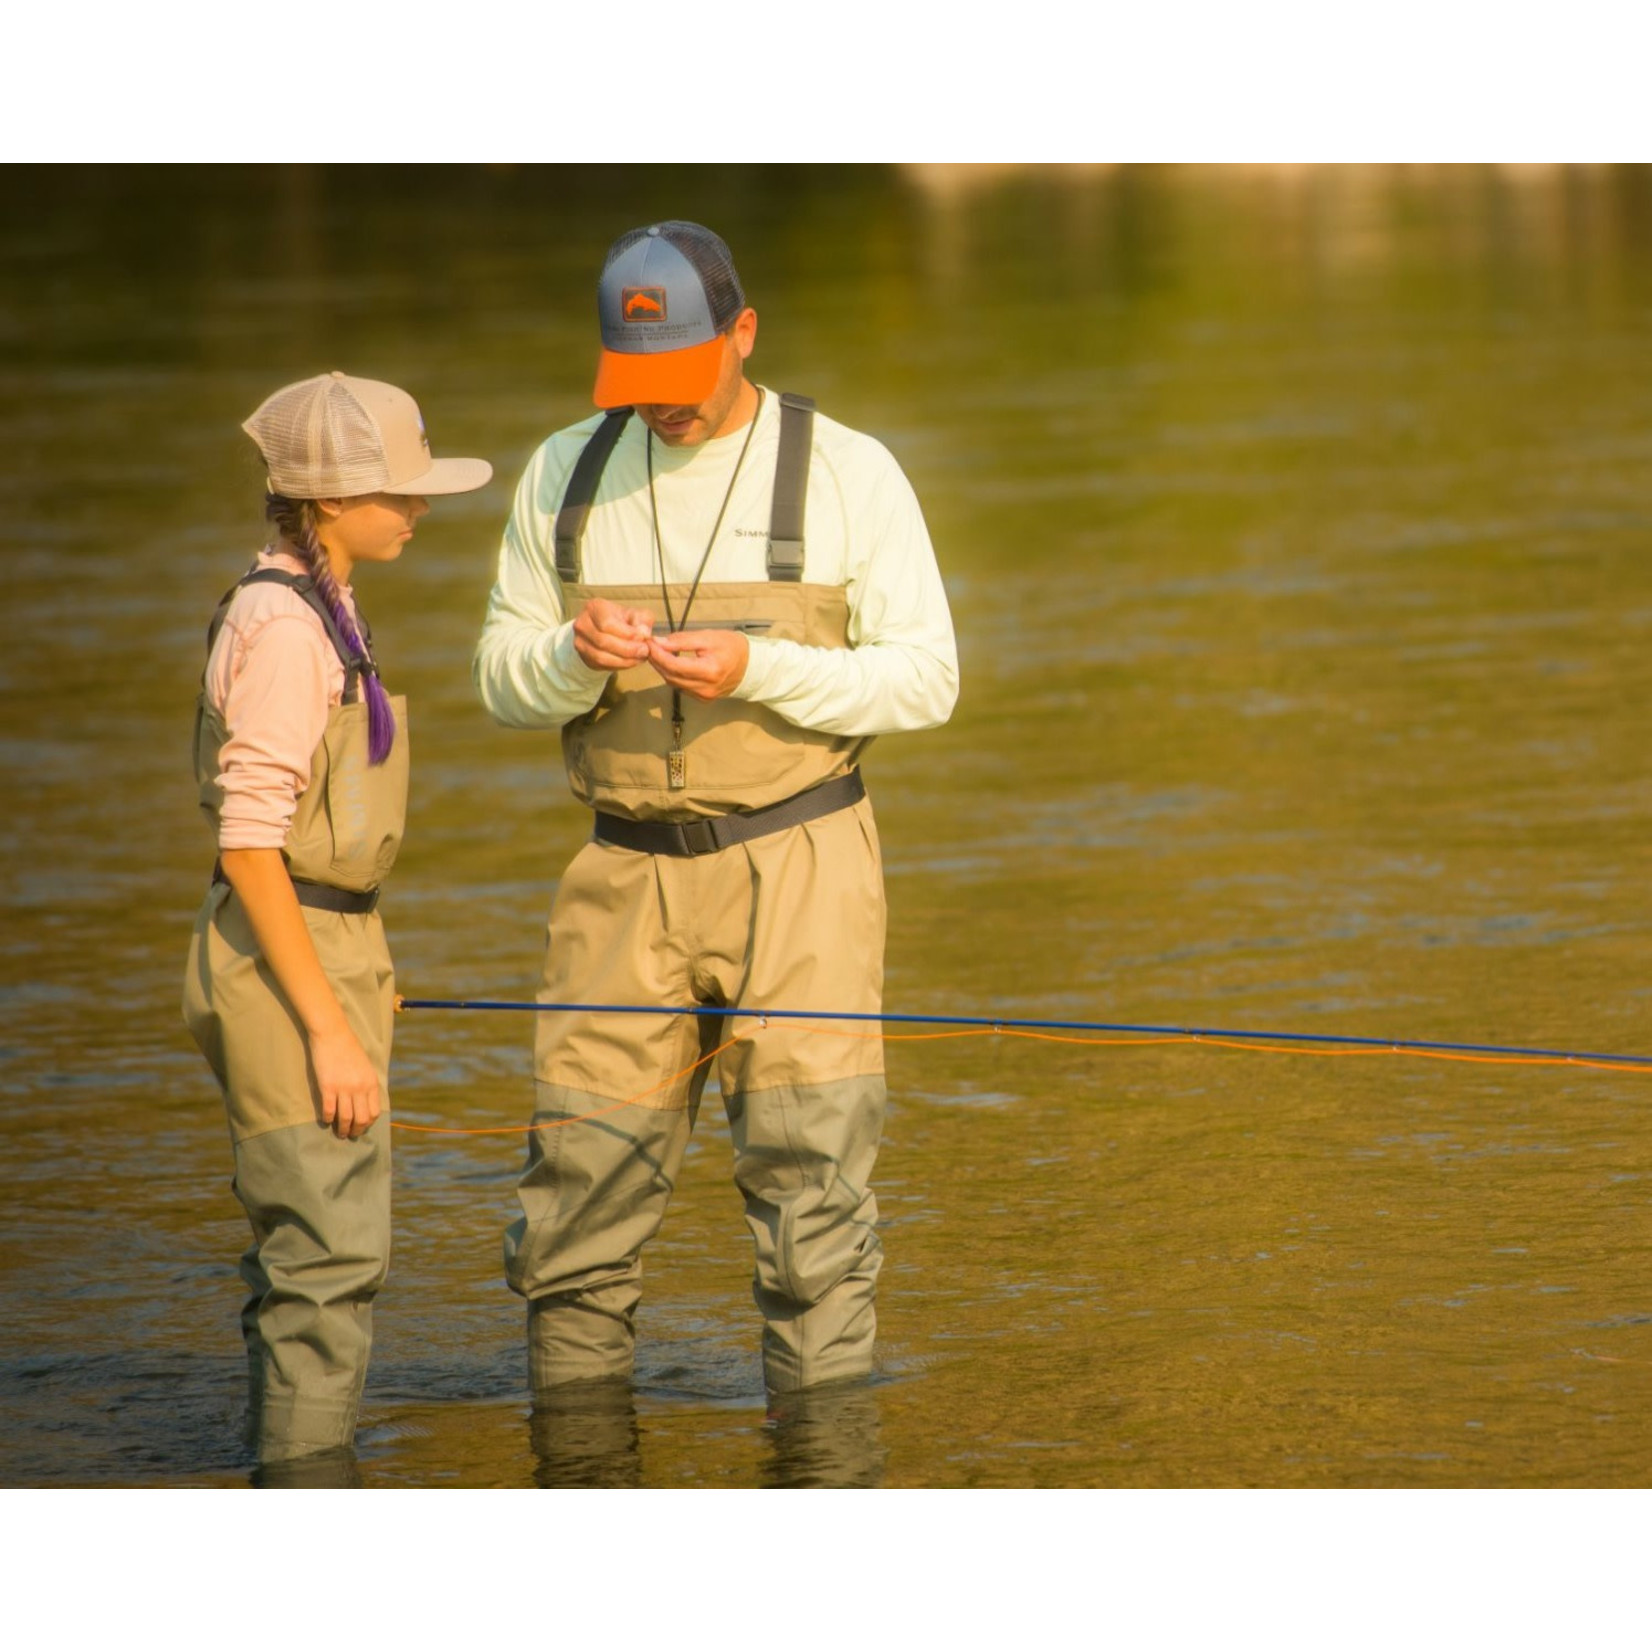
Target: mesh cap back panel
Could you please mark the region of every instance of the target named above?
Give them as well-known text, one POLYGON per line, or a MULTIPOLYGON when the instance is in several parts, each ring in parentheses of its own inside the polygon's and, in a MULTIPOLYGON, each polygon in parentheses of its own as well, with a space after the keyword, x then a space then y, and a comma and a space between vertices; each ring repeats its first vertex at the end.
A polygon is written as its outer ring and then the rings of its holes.
POLYGON ((603 267, 605 271, 628 249, 657 230, 659 238, 669 241, 690 263, 701 281, 715 328, 720 332, 726 330, 746 306, 745 296, 728 247, 722 239, 704 226, 689 221, 667 220, 655 225, 640 227, 619 238, 610 249, 603 267))
POLYGON ((341 491, 372 492, 384 479, 382 439, 376 423, 348 388, 335 382, 325 387, 323 394, 315 398, 308 415, 308 447, 298 450, 309 454, 308 470, 333 477, 341 491))
POLYGON ((382 438, 377 425, 348 387, 334 380, 295 386, 292 395, 274 400, 261 411, 255 434, 261 448, 270 459, 271 476, 280 486, 306 496, 337 494, 347 496, 376 492, 384 483, 386 474, 382 438))

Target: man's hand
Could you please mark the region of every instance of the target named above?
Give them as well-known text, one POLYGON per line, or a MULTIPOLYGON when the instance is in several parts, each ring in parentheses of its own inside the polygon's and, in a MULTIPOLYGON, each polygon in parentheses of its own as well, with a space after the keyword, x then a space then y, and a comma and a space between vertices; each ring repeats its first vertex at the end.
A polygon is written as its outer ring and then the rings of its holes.
POLYGON ((575 621, 573 637, 575 650, 586 665, 597 672, 623 670, 651 657, 648 641, 654 621, 647 611, 624 607, 607 599, 596 597, 591 599, 575 621))
POLYGON ((749 661, 749 643, 745 634, 736 631, 708 629, 652 639, 647 652, 651 662, 667 684, 705 701, 726 697, 741 683, 749 661))

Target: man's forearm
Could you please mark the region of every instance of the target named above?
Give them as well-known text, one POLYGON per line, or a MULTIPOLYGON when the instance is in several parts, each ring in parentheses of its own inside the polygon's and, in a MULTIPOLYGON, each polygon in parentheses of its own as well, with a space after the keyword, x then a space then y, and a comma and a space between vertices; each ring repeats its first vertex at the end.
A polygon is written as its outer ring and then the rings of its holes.
POLYGON ((607 673, 591 670, 579 658, 573 645, 571 624, 545 627, 521 621, 497 621, 490 617, 473 660, 473 678, 483 704, 495 720, 508 727, 531 728, 559 727, 590 710, 600 697, 608 678, 607 673))
POLYGON ((918 730, 943 724, 950 715, 958 693, 958 665, 946 638, 937 638, 931 646, 902 642, 873 643, 850 649, 816 648, 770 639, 753 639, 745 676, 733 693, 736 698, 762 704, 798 726, 823 733, 856 736, 918 730))

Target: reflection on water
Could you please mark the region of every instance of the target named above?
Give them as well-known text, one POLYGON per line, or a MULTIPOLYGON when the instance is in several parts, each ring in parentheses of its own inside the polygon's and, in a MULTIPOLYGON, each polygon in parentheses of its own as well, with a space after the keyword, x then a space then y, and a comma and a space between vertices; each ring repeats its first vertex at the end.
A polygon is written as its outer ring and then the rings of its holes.
POLYGON ((624 1379, 573 1383, 539 1390, 534 1393, 531 1421, 532 1446, 536 1462, 534 1483, 541 1488, 625 1488, 643 1485, 638 1419, 630 1382, 624 1379))
POLYGON ((888 1453, 881 1444, 878 1388, 863 1381, 774 1397, 768 1415, 770 1454, 764 1470, 763 1485, 777 1489, 810 1488, 874 1488, 883 1484, 888 1453))
POLYGON ((355 1451, 346 1449, 319 1452, 295 1460, 257 1465, 250 1478, 250 1483, 257 1489, 293 1489, 316 1490, 358 1489, 366 1484, 355 1451))
MULTIPOLYGON (((11 1484, 246 1484, 235 1261, 245 1242, 219 1103, 176 1014, 185 936, 212 858, 188 786, 188 725, 207 614, 260 540, 259 476, 237 424, 273 384, 336 366, 414 387, 440 446, 493 459, 490 489, 437 504, 403 562, 362 582, 389 675, 412 698, 415 769, 407 846, 385 906, 404 992, 428 996, 529 996, 554 879, 585 832, 551 740, 490 727, 467 671, 512 485, 537 440, 587 410, 594 270, 611 236, 651 215, 702 217, 728 235, 763 318, 758 375, 887 440, 916 484, 943 562, 960 632, 964 699, 947 730, 879 742, 867 764, 890 872, 889 1006, 897 1011, 1211 1025, 1647 1052, 1652 786, 1640 712, 1652 693, 1651 175, 1644 169, 13 170, 0 174, 0 529, 12 626, 0 670, 0 891, 0 1161, 6 1180, 0 1478, 11 1484)), ((1652 1335, 1647 1278, 1648 1077, 1588 1070, 978 1037, 890 1042, 892 1110, 878 1186, 886 1246, 878 1381, 859 1392, 767 1409, 726 1126, 705 1118, 648 1269, 636 1384, 614 1409, 561 1418, 529 1396, 519 1307, 498 1273, 522 1145, 514 1135, 397 1136, 397 1256, 381 1306, 356 1470, 365 1485, 1635 1485, 1646 1478, 1652 1335)), ((399 1022, 393 1081, 401 1120, 478 1131, 520 1125, 532 1101, 524 1018, 413 1012, 399 1022)))

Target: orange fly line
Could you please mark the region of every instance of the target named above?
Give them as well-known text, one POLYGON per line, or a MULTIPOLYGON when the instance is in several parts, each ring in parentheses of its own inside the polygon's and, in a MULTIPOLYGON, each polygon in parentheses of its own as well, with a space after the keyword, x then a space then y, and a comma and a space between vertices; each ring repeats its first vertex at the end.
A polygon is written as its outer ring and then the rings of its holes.
MULTIPOLYGON (((759 1025, 735 1034, 693 1062, 643 1090, 588 1113, 509 1126, 465 1128, 422 1125, 391 1119, 392 1128, 430 1134, 473 1136, 503 1134, 517 1135, 594 1120, 634 1105, 675 1086, 743 1040, 751 1038, 778 1019, 800 1023, 802 1030, 849 1039, 888 1042, 931 1042, 971 1038, 1013 1038, 1086 1047, 1115 1048, 1191 1045, 1255 1053, 1326 1058, 1393 1056, 1505 1066, 1570 1066, 1606 1071, 1644 1074, 1652 1069, 1652 1059, 1489 1046, 1448 1046, 1369 1039, 1333 1039, 1329 1035, 1239 1034, 1217 1030, 1153 1028, 1130 1029, 1130 1035, 1097 1036, 989 1021, 924 1033, 865 1031, 836 1023, 849 1020, 926 1019, 921 1017, 835 1016, 820 1021, 805 1012, 746 1012, 759 1025), (1281 1042, 1298 1036, 1322 1042, 1281 1042)), ((669 1014, 728 1014, 721 1010, 680 1011, 640 1006, 580 1006, 397 999, 397 1010, 420 1008, 506 1009, 669 1014)))

